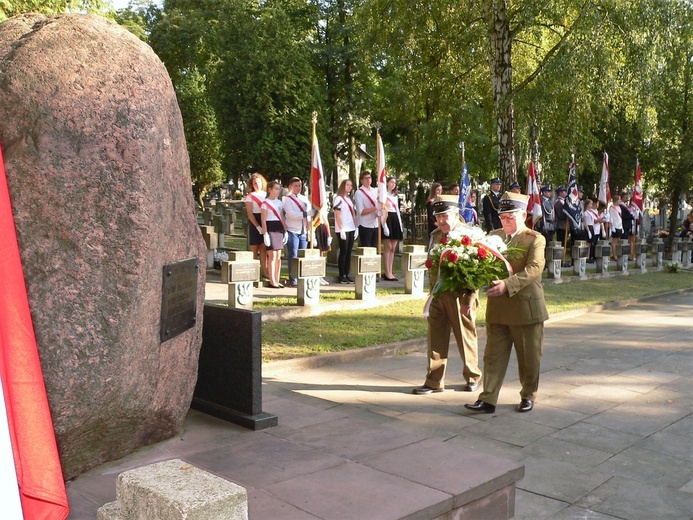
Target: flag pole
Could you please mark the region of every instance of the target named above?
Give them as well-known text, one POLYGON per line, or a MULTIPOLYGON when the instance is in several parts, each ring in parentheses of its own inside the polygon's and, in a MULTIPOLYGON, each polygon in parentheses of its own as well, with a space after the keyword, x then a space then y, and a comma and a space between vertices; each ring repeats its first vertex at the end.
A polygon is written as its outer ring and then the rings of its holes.
MULTIPOLYGON (((313 111, 311 120, 312 124, 311 145, 311 172, 309 178, 309 201, 311 201, 311 207, 312 205, 312 185, 311 178, 313 174, 313 156, 316 137, 317 111, 313 111)), ((311 231, 310 250, 314 249, 315 241, 312 237, 316 236, 315 227, 315 218, 309 219, 311 231)), ((320 209, 316 210, 320 212, 320 209)), ((316 209, 313 207, 314 211, 316 209)))
MULTIPOLYGON (((566 228, 564 233, 563 248, 563 259, 562 264, 564 264, 566 260, 567 250, 567 241, 570 228, 569 223, 566 218, 566 228)), ((573 153, 571 156, 571 160, 570 165, 572 166, 574 163, 574 158, 575 154, 573 153)), ((567 185, 569 185, 570 177, 570 166, 569 168, 569 176, 567 185)), ((564 203, 564 209, 565 207, 565 201, 564 203)), ((565 208, 563 211, 565 212, 565 208)))
MULTIPOLYGON (((380 163, 380 150, 379 141, 380 137, 379 135, 379 131, 382 125, 380 121, 376 121, 374 124, 376 131, 376 170, 378 170, 380 163)), ((376 218, 378 221, 378 254, 382 256, 382 220, 376 211, 376 218)), ((379 271, 378 276, 379 280, 382 276, 382 261, 380 265, 381 269, 379 271)), ((380 171, 377 171, 378 181, 379 182, 380 171)))

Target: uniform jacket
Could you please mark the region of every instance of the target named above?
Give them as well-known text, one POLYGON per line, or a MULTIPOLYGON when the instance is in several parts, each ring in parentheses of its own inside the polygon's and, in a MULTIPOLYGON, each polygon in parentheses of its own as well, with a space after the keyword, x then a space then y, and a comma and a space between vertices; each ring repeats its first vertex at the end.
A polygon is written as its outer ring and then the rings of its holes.
MULTIPOLYGON (((508 325, 528 325, 542 322, 548 319, 548 312, 546 308, 542 283, 542 274, 545 263, 545 251, 546 239, 538 232, 528 228, 524 228, 516 234, 507 247, 523 250, 523 254, 508 260, 513 269, 514 274, 504 280, 507 288, 507 293, 499 297, 488 297, 486 313, 486 322, 495 324, 508 325)), ((501 236, 504 240, 506 236, 503 230, 496 230, 490 234, 501 236)))
POLYGON ((482 199, 482 211, 485 222, 485 228, 487 232, 492 230, 502 228, 498 212, 498 210, 500 203, 501 193, 497 194, 490 190, 482 199))

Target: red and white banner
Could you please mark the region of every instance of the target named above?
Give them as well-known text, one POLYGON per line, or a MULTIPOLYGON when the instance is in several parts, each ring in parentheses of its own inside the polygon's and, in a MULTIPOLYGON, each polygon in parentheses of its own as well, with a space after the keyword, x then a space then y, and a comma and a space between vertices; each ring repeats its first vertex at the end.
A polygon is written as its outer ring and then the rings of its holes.
POLYGON ((602 203, 606 206, 610 203, 611 197, 609 185, 610 175, 608 163, 608 154, 604 151, 603 164, 599 186, 598 201, 602 203))
POLYGON ((314 132, 312 147, 312 159, 310 179, 310 198, 312 206, 317 212, 313 221, 314 227, 320 224, 321 212, 326 203, 326 195, 325 180, 320 155, 319 147, 317 137, 314 132))
POLYGON ((632 202, 637 205, 641 212, 643 209, 643 199, 642 178, 642 174, 640 165, 638 160, 636 160, 636 167, 634 189, 632 197, 632 202))
MULTIPOLYGON (((35 338, 19 251, 3 158, 0 150, 0 233, 3 238, 0 242, 0 346, 0 377, 4 396, 5 414, 0 420, 7 423, 16 479, 0 481, 0 501, 3 518, 15 518, 5 514, 6 495, 9 501, 16 493, 18 484, 23 517, 28 520, 63 520, 68 516, 69 510, 65 486, 35 338)), ((4 451, 3 458, 9 455, 4 451)))
MULTIPOLYGON (((378 190, 378 199, 381 205, 381 209, 386 208, 387 202, 387 180, 385 160, 384 149, 383 143, 380 134, 377 134, 377 154, 378 190)), ((384 223, 387 219, 387 211, 384 211, 381 221, 384 223)))
POLYGON ((541 200, 537 182, 534 164, 530 160, 527 183, 527 190, 526 192, 529 197, 527 212, 527 218, 526 222, 527 226, 533 228, 538 221, 542 218, 542 211, 541 200))

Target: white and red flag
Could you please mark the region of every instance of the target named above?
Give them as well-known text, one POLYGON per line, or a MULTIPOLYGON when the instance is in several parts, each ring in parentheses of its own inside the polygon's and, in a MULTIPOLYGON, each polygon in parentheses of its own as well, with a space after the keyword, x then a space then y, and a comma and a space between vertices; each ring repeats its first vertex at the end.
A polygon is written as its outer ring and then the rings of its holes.
MULTIPOLYGON (((378 190, 378 199, 381 205, 381 208, 386 210, 387 206, 387 180, 385 160, 384 149, 382 139, 379 133, 377 135, 377 168, 378 176, 377 180, 378 184, 377 188, 378 190)), ((387 220, 387 212, 385 211, 383 216, 381 219, 383 223, 387 220)))
POLYGON ((527 220, 526 222, 527 226, 533 228, 542 217, 542 210, 541 201, 535 170, 534 163, 530 160, 527 183, 527 193, 529 197, 527 212, 527 220))
POLYGON ((1 461, 10 458, 14 462, 13 467, 1 469, 5 475, 14 473, 14 480, 0 479, 0 500, 4 518, 21 518, 6 515, 5 507, 9 505, 10 511, 18 488, 23 518, 33 520, 62 520, 68 516, 69 510, 65 486, 31 317, 14 222, 2 152, 0 152, 0 233, 3 238, 0 242, 0 347, 0 375, 5 413, 0 418, 0 438, 5 432, 5 439, 0 439, 1 461), (7 452, 7 436, 10 442, 11 454, 7 452))
POLYGON ((643 199, 642 178, 642 174, 640 165, 638 160, 636 160, 636 167, 634 189, 632 198, 632 202, 637 205, 642 213, 643 207, 643 199))
POLYGON ((606 206, 610 203, 611 199, 610 189, 609 187, 610 175, 608 163, 608 154, 604 152, 603 160, 603 164, 599 186, 598 201, 606 206))
POLYGON ((326 195, 325 180, 320 155, 319 147, 317 137, 313 131, 312 148, 312 159, 310 179, 310 194, 312 207, 316 210, 316 214, 313 220, 313 227, 318 226, 321 222, 321 214, 326 202, 326 195))

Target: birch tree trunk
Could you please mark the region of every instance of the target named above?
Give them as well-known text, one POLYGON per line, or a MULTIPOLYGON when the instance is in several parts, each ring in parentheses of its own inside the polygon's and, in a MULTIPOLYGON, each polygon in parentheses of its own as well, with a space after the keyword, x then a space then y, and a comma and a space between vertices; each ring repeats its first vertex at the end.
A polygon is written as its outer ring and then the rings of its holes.
POLYGON ((484 0, 482 4, 484 17, 488 32, 489 58, 489 64, 497 129, 498 153, 498 175, 505 187, 517 180, 517 170, 514 147, 514 117, 511 52, 512 46, 512 36, 507 9, 507 0, 484 0))

